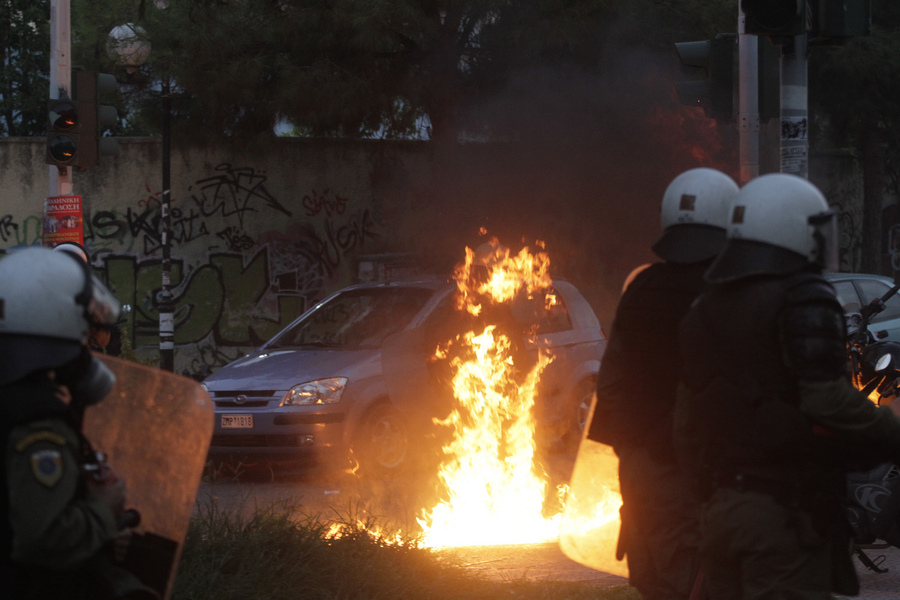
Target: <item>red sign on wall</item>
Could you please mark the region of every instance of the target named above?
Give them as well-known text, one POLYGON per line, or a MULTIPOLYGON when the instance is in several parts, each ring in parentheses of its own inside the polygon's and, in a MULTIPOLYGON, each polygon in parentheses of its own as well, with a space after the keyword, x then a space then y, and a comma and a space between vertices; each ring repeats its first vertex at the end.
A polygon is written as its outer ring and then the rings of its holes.
POLYGON ((63 242, 74 242, 84 246, 84 234, 81 196, 58 196, 56 197, 49 197, 45 200, 42 233, 42 246, 53 247, 63 242))

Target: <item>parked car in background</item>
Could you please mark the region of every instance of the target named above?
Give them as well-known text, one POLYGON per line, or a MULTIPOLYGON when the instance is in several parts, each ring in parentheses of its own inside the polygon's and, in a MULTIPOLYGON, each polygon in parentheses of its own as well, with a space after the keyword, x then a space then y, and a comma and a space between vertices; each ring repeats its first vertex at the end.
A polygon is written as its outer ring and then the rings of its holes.
MULTIPOLYGON (((210 450, 211 459, 236 461, 251 457, 274 461, 292 461, 304 458, 341 457, 350 452, 362 468, 383 473, 395 471, 407 465, 435 416, 445 416, 447 393, 431 359, 438 344, 467 331, 469 316, 457 309, 455 282, 446 278, 425 277, 414 280, 353 285, 341 290, 315 305, 256 351, 219 369, 203 381, 215 405, 215 428, 210 450)), ((508 312, 521 336, 524 355, 535 361, 540 348, 548 350, 556 357, 543 371, 534 410, 539 427, 539 443, 553 444, 580 439, 595 389, 595 380, 606 341, 597 318, 585 298, 567 281, 553 281, 553 286, 535 298, 514 299, 508 312)))
MULTIPOLYGON (((893 280, 886 276, 856 273, 827 273, 826 277, 832 284, 845 313, 855 313, 874 299, 883 297, 894 284, 893 280)), ((884 311, 872 318, 870 328, 873 333, 886 332, 886 337, 880 338, 900 342, 900 293, 890 298, 886 303, 884 311)))

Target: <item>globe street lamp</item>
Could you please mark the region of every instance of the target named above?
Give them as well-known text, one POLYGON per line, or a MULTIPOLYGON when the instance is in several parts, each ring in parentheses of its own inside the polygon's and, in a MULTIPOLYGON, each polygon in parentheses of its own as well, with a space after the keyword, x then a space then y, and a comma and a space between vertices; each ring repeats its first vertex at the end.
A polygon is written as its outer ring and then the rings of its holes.
MULTIPOLYGON (((159 333, 160 369, 174 371, 174 303, 171 291, 171 210, 170 159, 170 86, 167 76, 161 84, 162 122, 161 120, 162 170, 161 223, 162 271, 161 286, 156 298, 159 314, 159 333)), ((132 24, 127 24, 116 27, 110 31, 107 47, 108 53, 129 75, 133 75, 149 58, 151 46, 143 29, 132 24)))

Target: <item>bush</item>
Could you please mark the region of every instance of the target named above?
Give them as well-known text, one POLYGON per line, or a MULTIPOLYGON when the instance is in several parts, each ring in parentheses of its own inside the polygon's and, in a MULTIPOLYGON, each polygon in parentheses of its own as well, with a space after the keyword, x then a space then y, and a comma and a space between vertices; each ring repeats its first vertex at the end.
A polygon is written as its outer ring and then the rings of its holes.
POLYGON ((245 518, 240 510, 233 513, 222 512, 212 498, 198 509, 190 524, 172 593, 172 600, 305 600, 389 600, 444 599, 493 600, 500 598, 528 600, 640 600, 636 591, 626 586, 606 588, 584 582, 525 581, 499 582, 486 579, 458 564, 450 557, 419 546, 417 539, 392 539, 371 532, 378 529, 373 522, 361 522, 351 516, 339 520, 336 525, 315 517, 295 518, 293 511, 273 507, 256 511, 245 518))

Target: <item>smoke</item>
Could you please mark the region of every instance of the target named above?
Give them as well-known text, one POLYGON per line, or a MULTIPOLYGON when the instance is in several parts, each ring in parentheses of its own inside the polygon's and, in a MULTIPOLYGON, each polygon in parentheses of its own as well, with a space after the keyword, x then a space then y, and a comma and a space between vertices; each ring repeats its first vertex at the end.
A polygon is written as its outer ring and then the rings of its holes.
POLYGON ((553 276, 569 279, 585 293, 605 327, 610 324, 623 280, 634 267, 655 259, 648 248, 660 233, 659 204, 666 186, 679 172, 698 166, 713 166, 735 175, 728 166, 734 140, 725 140, 714 122, 697 109, 678 105, 674 83, 682 73, 673 47, 669 53, 625 45, 610 37, 599 64, 591 69, 574 66, 533 69, 512 74, 504 88, 465 107, 459 143, 435 147, 431 177, 414 190, 406 235, 435 269, 446 270, 463 258, 463 245, 476 246, 481 226, 508 246, 544 241, 549 251, 553 276))

